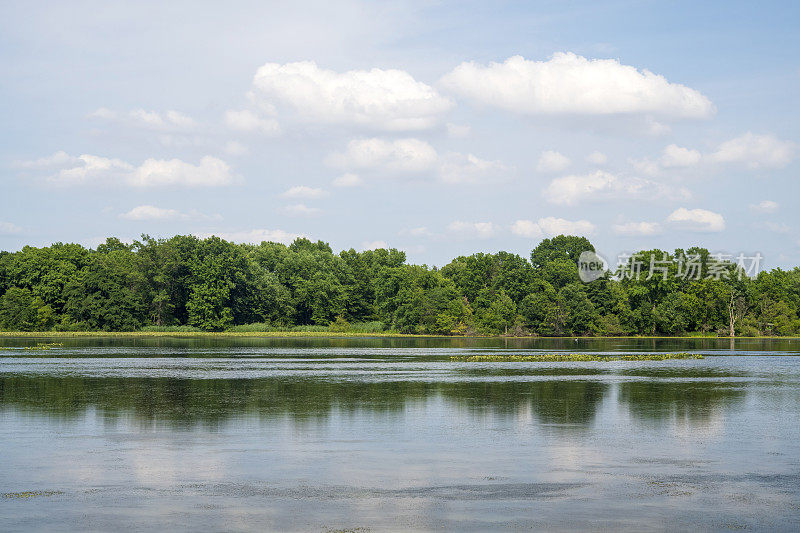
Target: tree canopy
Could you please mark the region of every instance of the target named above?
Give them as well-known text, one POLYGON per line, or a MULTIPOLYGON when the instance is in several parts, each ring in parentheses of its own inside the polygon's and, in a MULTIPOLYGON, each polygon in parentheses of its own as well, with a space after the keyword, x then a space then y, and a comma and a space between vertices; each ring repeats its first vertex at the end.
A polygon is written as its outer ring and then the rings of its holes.
POLYGON ((649 249, 633 255, 622 272, 609 272, 595 281, 583 284, 577 272, 580 253, 595 248, 586 238, 563 235, 541 241, 530 253, 530 259, 509 252, 481 253, 458 257, 441 268, 407 264, 404 252, 394 249, 334 252, 326 242, 298 239, 288 246, 278 243, 236 244, 214 237, 176 236, 161 240, 145 235, 130 245, 112 237, 95 249, 60 242, 44 248, 26 247, 16 253, 0 252, 0 328, 7 330, 92 330, 127 331, 148 327, 188 326, 212 332, 257 322, 272 327, 315 326, 346 330, 348 324, 360 322, 379 323, 381 329, 406 333, 449 335, 480 334, 550 335, 676 335, 696 332, 726 335, 792 335, 800 333, 800 268, 744 275, 731 260, 721 261, 701 247, 669 252, 649 249))

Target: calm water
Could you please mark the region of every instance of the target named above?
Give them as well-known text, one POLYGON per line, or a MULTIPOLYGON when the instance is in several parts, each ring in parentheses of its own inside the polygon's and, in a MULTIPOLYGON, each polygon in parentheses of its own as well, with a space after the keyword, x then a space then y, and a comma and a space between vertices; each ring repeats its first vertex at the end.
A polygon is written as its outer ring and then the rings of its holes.
POLYGON ((23 350, 37 339, 0 339, 0 530, 139 530, 422 531, 518 529, 573 530, 579 528, 626 530, 800 530, 800 340, 641 340, 295 339, 75 339, 49 351, 23 350), (452 363, 449 356, 506 351, 513 353, 562 350, 574 352, 690 351, 709 355, 703 360, 598 363, 452 363))

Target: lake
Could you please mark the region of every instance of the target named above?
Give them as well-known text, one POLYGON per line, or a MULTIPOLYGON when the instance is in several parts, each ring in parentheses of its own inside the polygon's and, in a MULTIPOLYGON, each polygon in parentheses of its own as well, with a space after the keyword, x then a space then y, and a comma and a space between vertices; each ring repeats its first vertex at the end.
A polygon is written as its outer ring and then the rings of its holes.
POLYGON ((638 339, 230 338, 110 337, 106 338, 0 338, 0 530, 358 531, 615 530, 800 530, 800 339, 638 339), (537 353, 543 351, 609 353, 687 351, 707 355, 701 360, 540 363, 450 362, 451 355, 537 353), (48 350, 26 349, 40 342, 64 343, 48 350))

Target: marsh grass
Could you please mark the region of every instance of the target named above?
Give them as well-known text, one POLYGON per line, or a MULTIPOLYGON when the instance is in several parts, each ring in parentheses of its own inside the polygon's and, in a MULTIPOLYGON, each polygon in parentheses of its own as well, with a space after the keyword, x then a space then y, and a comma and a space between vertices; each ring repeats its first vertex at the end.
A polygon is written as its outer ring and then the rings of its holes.
POLYGON ((639 361, 658 361, 672 359, 702 359, 703 355, 680 352, 678 353, 610 355, 612 356, 581 353, 564 354, 560 353, 525 355, 494 355, 452 356, 449 360, 460 362, 568 362, 573 361, 584 362, 639 361))

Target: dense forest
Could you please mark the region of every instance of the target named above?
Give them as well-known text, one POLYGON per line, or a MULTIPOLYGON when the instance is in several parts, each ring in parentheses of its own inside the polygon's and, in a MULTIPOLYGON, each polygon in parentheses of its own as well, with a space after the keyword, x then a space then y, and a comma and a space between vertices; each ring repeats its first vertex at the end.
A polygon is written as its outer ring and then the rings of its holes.
POLYGON ((733 261, 717 259, 705 249, 641 251, 628 260, 627 271, 608 272, 588 284, 579 278, 578 262, 581 252, 595 249, 586 238, 563 235, 542 241, 527 258, 507 252, 461 256, 441 268, 407 264, 404 252, 393 249, 333 252, 328 243, 298 239, 288 246, 276 243, 236 244, 214 237, 199 239, 191 235, 159 240, 146 236, 130 245, 112 237, 93 250, 77 244, 56 244, 44 248, 27 247, 15 253, 0 252, 0 329, 12 331, 150 330, 259 331, 283 330, 372 331, 446 335, 675 335, 695 333, 714 335, 792 335, 800 333, 800 268, 747 274, 733 261), (684 257, 696 257, 694 276, 681 275, 684 257))

